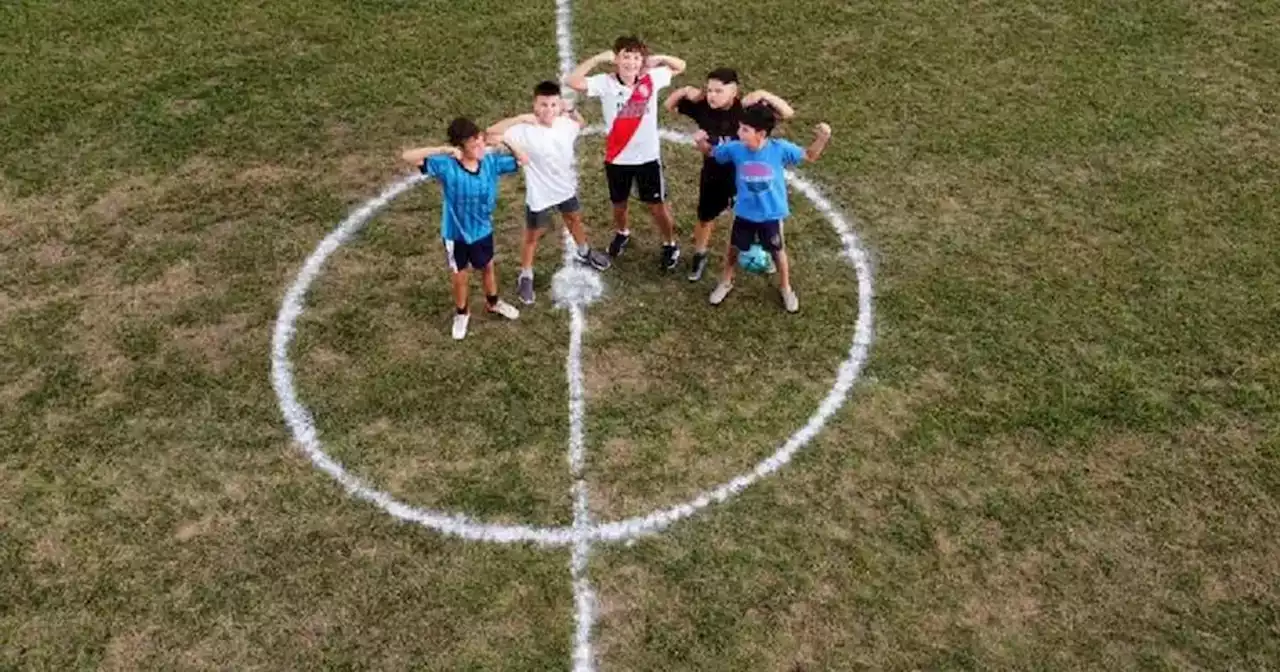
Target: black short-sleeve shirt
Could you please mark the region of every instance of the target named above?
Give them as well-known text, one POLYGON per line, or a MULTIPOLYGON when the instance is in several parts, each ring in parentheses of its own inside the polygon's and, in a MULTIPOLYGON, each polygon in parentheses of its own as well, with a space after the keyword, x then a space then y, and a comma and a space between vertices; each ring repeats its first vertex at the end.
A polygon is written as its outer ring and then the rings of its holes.
MULTIPOLYGON (((721 143, 738 139, 739 123, 742 117, 743 107, 738 99, 727 109, 713 109, 706 100, 692 101, 686 98, 679 101, 676 108, 678 112, 692 119, 709 136, 709 140, 713 146, 721 143)), ((717 177, 726 177, 732 181, 734 170, 732 164, 719 164, 709 157, 705 157, 703 169, 704 175, 713 174, 717 177)))

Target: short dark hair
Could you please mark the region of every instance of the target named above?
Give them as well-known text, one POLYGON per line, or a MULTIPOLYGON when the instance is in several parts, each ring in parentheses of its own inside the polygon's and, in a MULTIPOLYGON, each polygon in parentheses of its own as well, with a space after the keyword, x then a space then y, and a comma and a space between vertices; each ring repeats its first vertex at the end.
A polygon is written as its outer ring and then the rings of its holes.
POLYGON ((757 103, 745 109, 742 114, 741 123, 756 130, 763 131, 767 134, 771 134, 776 125, 776 116, 771 107, 763 103, 757 103))
POLYGON ((447 131, 448 140, 451 145, 461 148, 466 141, 481 134, 481 130, 477 124, 472 120, 466 117, 457 117, 449 125, 447 131))
POLYGON ((711 71, 705 79, 711 80, 715 80, 725 84, 737 84, 739 81, 738 73, 732 68, 722 67, 711 71))
POLYGON ((534 87, 533 92, 535 97, 542 96, 557 96, 561 95, 561 86, 557 82, 549 80, 545 80, 540 82, 534 87))
POLYGON ((613 49, 615 54, 625 51, 636 51, 647 57, 649 54, 649 50, 647 46, 639 37, 632 35, 618 37, 614 42, 613 49))

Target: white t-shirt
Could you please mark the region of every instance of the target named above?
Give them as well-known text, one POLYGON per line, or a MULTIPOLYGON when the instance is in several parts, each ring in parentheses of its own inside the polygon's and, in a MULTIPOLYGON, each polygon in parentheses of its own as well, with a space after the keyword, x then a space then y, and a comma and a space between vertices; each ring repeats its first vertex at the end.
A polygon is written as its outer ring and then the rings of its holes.
POLYGON ((526 188, 526 203, 530 210, 537 212, 564 202, 577 195, 578 181, 574 151, 574 146, 581 129, 577 122, 563 116, 557 116, 550 127, 537 124, 519 124, 508 128, 503 139, 518 146, 528 154, 529 160, 524 169, 526 188))
MULTIPOLYGON (((670 85, 673 72, 666 66, 652 68, 647 71, 651 78, 653 89, 643 110, 625 110, 624 115, 642 115, 640 125, 626 146, 611 163, 617 165, 637 165, 660 160, 660 141, 658 131, 658 91, 670 85)), ((634 86, 624 86, 614 73, 593 75, 587 78, 587 96, 600 98, 607 134, 613 127, 615 121, 634 93, 634 86)))

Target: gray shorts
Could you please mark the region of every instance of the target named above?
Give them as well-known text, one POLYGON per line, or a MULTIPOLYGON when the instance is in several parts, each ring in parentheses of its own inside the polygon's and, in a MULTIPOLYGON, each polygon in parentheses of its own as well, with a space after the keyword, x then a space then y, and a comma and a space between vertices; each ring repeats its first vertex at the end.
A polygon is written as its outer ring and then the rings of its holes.
POLYGON ((557 211, 563 214, 570 214, 578 212, 581 208, 578 197, 574 196, 556 205, 551 206, 539 211, 532 211, 526 204, 526 224, 529 229, 538 229, 549 225, 552 218, 553 211, 557 211))

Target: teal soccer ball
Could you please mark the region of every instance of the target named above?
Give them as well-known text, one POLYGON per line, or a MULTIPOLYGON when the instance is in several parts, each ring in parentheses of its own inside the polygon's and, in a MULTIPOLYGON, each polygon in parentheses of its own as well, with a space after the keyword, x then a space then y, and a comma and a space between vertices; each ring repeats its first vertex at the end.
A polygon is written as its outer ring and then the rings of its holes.
POLYGON ((755 274, 761 274, 767 272, 770 266, 770 255, 758 244, 753 244, 749 250, 739 252, 739 266, 747 272, 755 274))

